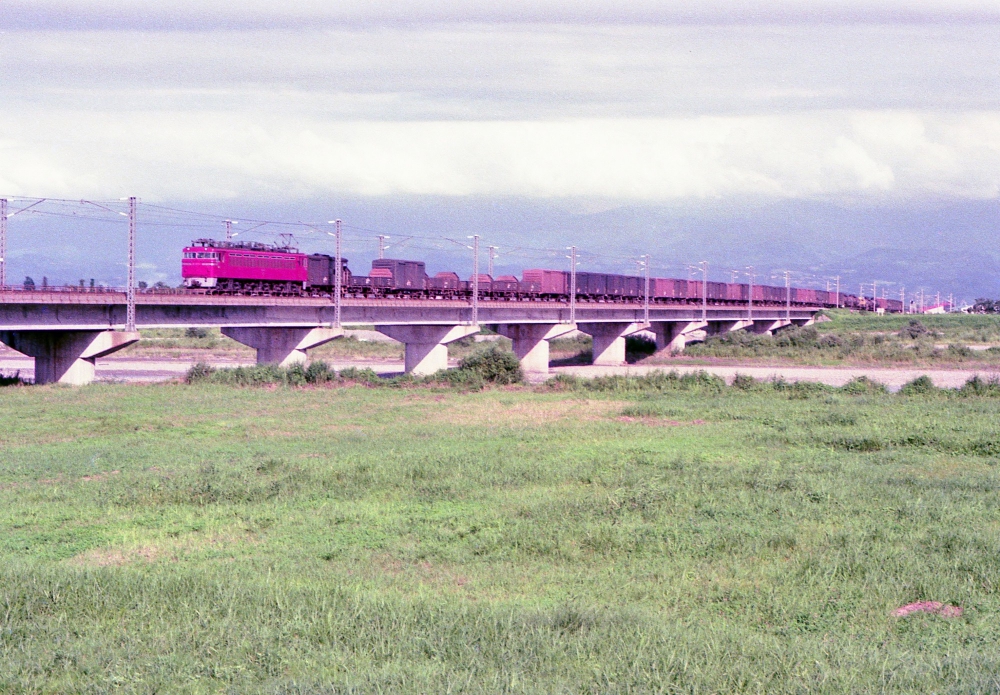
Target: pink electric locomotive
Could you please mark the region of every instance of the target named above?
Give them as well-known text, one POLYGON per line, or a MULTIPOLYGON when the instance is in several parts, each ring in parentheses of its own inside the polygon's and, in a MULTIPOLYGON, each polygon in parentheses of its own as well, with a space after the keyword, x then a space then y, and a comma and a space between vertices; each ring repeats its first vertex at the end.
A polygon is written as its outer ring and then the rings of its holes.
MULTIPOLYGON (((296 295, 328 293, 335 284, 335 259, 325 254, 304 254, 291 247, 282 247, 250 242, 235 242, 200 239, 183 249, 182 276, 186 287, 214 293, 230 293, 296 295)), ((343 284, 347 285, 350 279, 346 259, 342 259, 343 284)))

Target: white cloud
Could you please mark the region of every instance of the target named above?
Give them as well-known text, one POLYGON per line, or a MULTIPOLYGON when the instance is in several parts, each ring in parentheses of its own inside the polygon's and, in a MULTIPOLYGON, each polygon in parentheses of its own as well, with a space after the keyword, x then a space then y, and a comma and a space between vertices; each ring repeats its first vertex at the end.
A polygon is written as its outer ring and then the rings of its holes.
MULTIPOLYGON (((330 194, 379 195, 503 195, 661 201, 808 198, 911 200, 923 196, 986 198, 997 195, 1000 56, 995 47, 995 25, 884 25, 632 26, 611 18, 602 24, 470 24, 191 31, 81 30, 13 31, 0 40, 0 65, 4 65, 5 99, 0 105, 0 193, 106 197, 132 191, 150 199, 305 197, 330 194)), ((582 3, 542 5, 538 13, 573 10, 596 17, 610 6, 582 3)), ((253 2, 245 6, 250 17, 267 17, 274 3, 253 2)), ((454 19, 463 6, 417 5, 454 19)), ((163 10, 198 15, 195 4, 165 3, 163 10)), ((303 5, 304 17, 327 17, 326 4, 303 5)), ((363 13, 366 6, 347 4, 329 12, 363 13)), ((964 9, 988 14, 991 3, 967 3, 964 9)), ((805 2, 780 5, 806 13, 805 2)), ((233 14, 212 4, 203 12, 233 14)), ((140 5, 122 0, 125 15, 140 5)), ((721 13, 724 4, 696 6, 721 13)), ((914 5, 940 11, 945 4, 914 5)))
POLYGON ((482 21, 487 22, 552 22, 625 24, 635 23, 732 22, 736 23, 979 20, 1000 18, 1000 4, 994 0, 883 0, 877 3, 855 0, 693 0, 671 3, 654 0, 507 0, 501 3, 490 0, 346 0, 299 0, 294 3, 278 3, 268 0, 163 0, 153 3, 143 0, 5 0, 6 22, 14 26, 107 27, 159 28, 166 27, 294 27, 339 24, 384 24, 482 21))
POLYGON ((257 111, 352 120, 466 119, 471 120, 766 113, 803 109, 941 109, 990 110, 1000 108, 1000 63, 995 26, 914 26, 672 27, 463 25, 454 27, 410 27, 282 31, 158 32, 122 31, 35 31, 7 33, 0 42, 0 64, 4 65, 5 111, 17 109, 21 103, 103 110, 257 111))
POLYGON ((1000 113, 837 112, 773 116, 465 122, 298 122, 223 114, 144 113, 140 114, 32 113, 0 124, 8 137, 0 146, 0 191, 20 195, 43 194, 68 197, 136 193, 149 200, 271 197, 292 199, 331 195, 509 195, 533 197, 584 197, 660 202, 723 199, 769 199, 906 200, 930 196, 974 198, 996 197, 1000 183, 1000 113), (61 140, 51 140, 51 133, 68 122, 75 125, 61 140))

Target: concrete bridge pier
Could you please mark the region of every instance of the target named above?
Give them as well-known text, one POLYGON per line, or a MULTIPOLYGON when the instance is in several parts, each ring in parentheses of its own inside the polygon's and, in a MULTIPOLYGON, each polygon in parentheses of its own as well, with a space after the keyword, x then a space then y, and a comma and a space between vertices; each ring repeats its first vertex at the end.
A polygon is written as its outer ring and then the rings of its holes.
POLYGON ((36 384, 57 383, 73 385, 83 385, 92 382, 95 376, 96 359, 108 355, 136 342, 141 338, 138 332, 106 330, 77 331, 67 330, 41 330, 11 331, 0 331, 0 341, 17 351, 34 358, 36 384))
POLYGON ((575 330, 576 326, 571 324, 538 323, 540 324, 499 324, 496 329, 498 333, 512 340, 513 350, 519 361, 524 372, 536 374, 547 374, 549 370, 549 340, 562 336, 575 330))
POLYGON ((276 364, 285 367, 306 362, 308 349, 321 345, 343 335, 344 331, 340 328, 278 327, 223 327, 221 330, 224 335, 255 349, 258 364, 276 364))
POLYGON ((387 336, 405 344, 405 372, 420 376, 428 375, 447 368, 447 344, 479 332, 480 326, 464 325, 376 325, 375 329, 387 336))
POLYGON ((753 321, 746 319, 740 319, 738 320, 716 321, 709 322, 706 331, 706 336, 724 335, 731 332, 747 329, 754 325, 753 321))
POLYGON ((790 321, 783 319, 778 319, 774 320, 768 319, 766 320, 756 320, 753 322, 752 331, 757 334, 766 335, 772 335, 775 330, 791 325, 790 321))
POLYGON ((625 338, 637 332, 649 329, 650 325, 645 323, 607 322, 600 323, 578 323, 579 330, 591 336, 593 341, 592 360, 593 365, 612 366, 625 365, 625 338))
POLYGON ((703 333, 707 325, 704 321, 681 321, 679 322, 653 322, 652 326, 656 337, 656 353, 678 353, 683 351, 686 343, 695 341, 699 332, 703 333))

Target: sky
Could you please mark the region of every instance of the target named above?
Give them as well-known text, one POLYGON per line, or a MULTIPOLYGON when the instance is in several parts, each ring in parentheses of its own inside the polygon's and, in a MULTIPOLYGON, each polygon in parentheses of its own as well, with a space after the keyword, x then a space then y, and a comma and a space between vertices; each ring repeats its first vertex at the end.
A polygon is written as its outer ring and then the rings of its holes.
MULTIPOLYGON (((145 203, 249 220, 344 220, 359 273, 373 254, 376 233, 413 239, 399 249, 438 265, 469 263, 465 247, 440 240, 478 234, 501 249, 498 263, 508 270, 561 262, 566 245, 579 245, 593 269, 630 272, 638 255, 652 254, 661 274, 681 275, 688 265, 706 259, 718 280, 752 263, 765 277, 790 269, 801 285, 823 286, 830 277, 965 296, 1000 296, 997 232, 1000 207, 1000 2, 764 2, 614 3, 595 0, 487 2, 246 2, 5 0, 0 45, 0 196, 109 200, 135 194, 145 203)), ((25 214, 10 220, 9 275, 47 274, 60 283, 89 275, 113 283, 121 274, 119 225, 25 214)), ((200 228, 180 217, 145 228, 140 253, 148 279, 178 280, 180 247, 200 228)), ((303 233, 301 243, 319 250, 330 240, 321 233, 303 233)))

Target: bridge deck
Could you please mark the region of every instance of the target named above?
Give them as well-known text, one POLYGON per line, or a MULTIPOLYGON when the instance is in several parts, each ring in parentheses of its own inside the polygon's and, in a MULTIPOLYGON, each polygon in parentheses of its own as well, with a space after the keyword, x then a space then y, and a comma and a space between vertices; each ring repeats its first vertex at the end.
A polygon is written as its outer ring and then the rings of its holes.
MULTIPOLYGON (((334 304, 329 298, 225 296, 187 293, 141 293, 136 295, 136 322, 139 327, 233 326, 330 326, 334 320, 334 304)), ((0 330, 69 330, 119 328, 125 324, 126 300, 124 292, 7 291, 0 294, 0 330)), ((342 324, 467 324, 472 322, 472 300, 397 298, 366 299, 346 298, 341 301, 342 324)), ((566 323, 572 320, 569 301, 528 301, 481 299, 478 303, 478 322, 484 324, 515 323, 566 323)), ((642 302, 606 302, 576 301, 575 317, 576 322, 641 322, 645 316, 642 302)), ((649 309, 650 321, 689 321, 702 319, 702 306, 698 304, 651 302, 649 309)), ((811 319, 821 307, 813 307, 754 304, 752 312, 755 319, 811 319)), ((720 305, 708 304, 704 317, 710 321, 740 320, 748 317, 748 306, 738 304, 720 305)))

